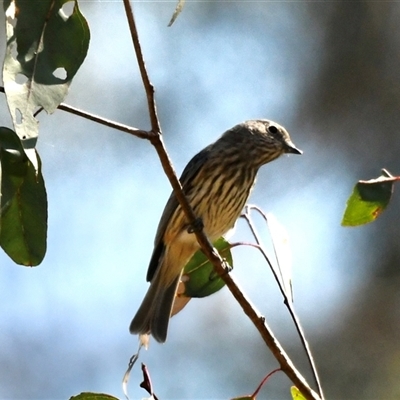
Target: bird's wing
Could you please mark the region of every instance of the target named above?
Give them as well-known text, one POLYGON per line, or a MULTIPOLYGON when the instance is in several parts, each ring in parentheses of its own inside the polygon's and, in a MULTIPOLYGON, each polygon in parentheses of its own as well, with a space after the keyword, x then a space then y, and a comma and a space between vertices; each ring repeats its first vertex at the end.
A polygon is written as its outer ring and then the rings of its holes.
MULTIPOLYGON (((162 258, 165 248, 163 237, 171 217, 177 208, 179 204, 173 191, 167 202, 160 220, 155 238, 154 249, 150 261, 147 274, 147 281, 151 281, 158 267, 159 262, 162 258)), ((211 144, 194 156, 189 162, 185 168, 180 178, 180 180, 184 193, 188 193, 191 187, 191 183, 200 170, 202 165, 205 163, 209 156, 211 144)))

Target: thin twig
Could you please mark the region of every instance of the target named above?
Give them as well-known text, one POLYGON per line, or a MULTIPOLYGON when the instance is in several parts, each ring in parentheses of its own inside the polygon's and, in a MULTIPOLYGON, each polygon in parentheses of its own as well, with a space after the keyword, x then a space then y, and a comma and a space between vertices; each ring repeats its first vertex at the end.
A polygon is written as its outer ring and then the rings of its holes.
MULTIPOLYGON (((224 262, 217 251, 211 244, 202 230, 195 230, 196 237, 204 253, 209 259, 217 272, 223 279, 231 292, 242 308, 245 313, 251 320, 259 331, 266 344, 279 362, 281 368, 303 394, 308 399, 319 399, 319 397, 309 386, 304 378, 296 369, 268 327, 264 318, 259 314, 240 288, 234 281, 231 275, 226 274, 224 262)), ((142 54, 135 22, 129 0, 124 0, 124 4, 135 50, 147 97, 150 117, 153 133, 160 133, 151 137, 150 140, 157 152, 165 172, 173 187, 176 196, 190 224, 194 224, 197 219, 187 200, 183 193, 182 188, 173 168, 161 138, 161 134, 160 125, 158 121, 154 97, 154 89, 149 80, 142 54)))
MULTIPOLYGON (((137 60, 147 99, 150 120, 153 134, 148 137, 157 152, 163 168, 170 182, 176 196, 190 224, 192 224, 196 221, 196 217, 183 192, 182 187, 174 169, 172 162, 169 157, 162 139, 161 129, 156 110, 156 104, 154 96, 154 88, 149 79, 142 52, 136 25, 131 5, 129 0, 123 0, 129 26, 137 60)), ((210 243, 208 243, 210 247, 212 247, 210 243)))
POLYGON ((298 317, 294 310, 292 303, 288 298, 284 287, 270 261, 261 243, 261 240, 250 217, 249 210, 255 210, 261 215, 268 225, 268 220, 266 215, 259 207, 252 205, 246 206, 244 214, 242 216, 247 222, 257 243, 257 247, 264 257, 269 265, 272 272, 284 299, 284 303, 288 309, 290 315, 292 319, 306 353, 309 364, 321 399, 324 399, 322 388, 313 357, 298 317))
MULTIPOLYGON (((137 128, 131 127, 127 125, 93 114, 63 103, 61 103, 57 108, 60 110, 65 111, 70 113, 92 121, 111 128, 133 135, 142 139, 146 139, 150 140, 150 137, 155 135, 151 132, 141 130, 137 128)), ((35 118, 43 109, 41 108, 34 114, 35 118)), ((4 87, 0 85, 0 92, 5 93, 4 87)))
MULTIPOLYGON (((88 119, 101 124, 123 131, 141 138, 150 140, 157 152, 164 170, 173 188, 175 194, 190 224, 195 224, 196 216, 190 206, 182 190, 181 186, 165 148, 161 135, 161 130, 157 115, 154 97, 154 88, 149 81, 141 49, 137 31, 131 7, 128 0, 123 0, 135 50, 138 60, 139 67, 146 93, 152 131, 145 131, 123 125, 74 108, 63 104, 59 105, 60 109, 88 119)), ((218 274, 222 277, 234 297, 260 333, 264 341, 279 363, 281 368, 307 400, 319 400, 320 398, 310 387, 304 378, 297 370, 267 325, 264 317, 260 315, 240 288, 234 281, 231 275, 227 274, 225 268, 226 264, 217 251, 211 244, 203 231, 195 230, 195 234, 202 249, 213 265, 218 274)))
POLYGON ((270 377, 274 374, 282 370, 279 368, 277 368, 266 375, 260 383, 256 390, 255 391, 251 396, 251 399, 256 399, 256 395, 257 397, 259 393, 263 386, 270 377))
POLYGON ((137 29, 131 5, 129 0, 123 0, 124 5, 129 27, 130 29, 133 44, 139 68, 147 98, 148 108, 150 116, 151 127, 153 132, 161 135, 161 130, 160 125, 157 114, 156 103, 154 97, 154 88, 149 78, 145 64, 143 55, 140 43, 137 29))
POLYGON ((250 217, 249 210, 257 208, 254 206, 247 205, 245 208, 245 212, 240 216, 245 219, 256 241, 258 248, 264 257, 268 264, 278 285, 282 295, 284 299, 284 302, 286 305, 290 303, 287 297, 285 289, 282 284, 281 280, 279 278, 275 269, 272 264, 261 243, 261 240, 253 223, 250 217))
POLYGON ((63 103, 58 106, 58 109, 62 110, 87 119, 108 127, 116 129, 143 139, 150 139, 153 133, 146 131, 142 130, 104 118, 91 113, 86 112, 77 108, 73 107, 63 103))

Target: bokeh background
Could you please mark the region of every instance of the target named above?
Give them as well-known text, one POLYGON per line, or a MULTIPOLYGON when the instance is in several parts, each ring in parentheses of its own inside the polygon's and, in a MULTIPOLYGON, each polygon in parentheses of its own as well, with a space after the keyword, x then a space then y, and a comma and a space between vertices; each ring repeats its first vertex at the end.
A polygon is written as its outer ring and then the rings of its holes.
MULTIPOLYGON (((285 126, 304 155, 284 157, 262 169, 251 202, 274 214, 288 232, 291 240, 295 305, 314 355, 326 396, 331 399, 398 399, 400 366, 400 202, 396 192, 388 210, 375 223, 359 228, 342 228, 340 224, 346 201, 357 179, 378 177, 383 166, 394 174, 400 174, 400 57, 399 2, 271 2, 189 1, 172 28, 167 27, 176 2, 133 2, 149 74, 156 88, 158 109, 167 147, 178 173, 194 154, 234 124, 250 118, 270 118, 285 126)), ((156 227, 170 188, 153 148, 147 142, 59 111, 54 116, 40 115, 40 150, 49 202, 48 252, 43 263, 34 269, 14 265, 5 254, 0 254, 0 399, 66 399, 83 391, 105 392, 122 398, 121 381, 130 356, 137 350, 137 338, 129 334, 128 325, 147 288, 145 276, 156 227)), ((168 340, 163 346, 153 342, 140 360, 148 365, 156 392, 161 399, 224 399, 253 392, 263 377, 278 365, 226 288, 206 299, 194 300, 172 320, 168 340)), ((72 85, 66 103, 139 128, 149 128, 146 105, 121 1, 80 1, 80 6, 90 25, 92 37, 88 56, 72 85)), ((268 322, 302 373, 310 380, 306 359, 268 267, 254 249, 242 248, 234 251, 235 268, 233 274, 268 322)), ((290 383, 282 373, 271 377, 259 398, 288 399, 290 383)), ((132 373, 128 391, 133 399, 147 396, 138 386, 142 376, 138 364, 132 373)), ((0 123, 11 127, 4 95, 0 95, 0 123)), ((233 240, 249 240, 248 227, 240 220, 233 240)), ((256 221, 266 243, 269 236, 260 218, 256 221)), ((4 18, 0 18, 0 36, 4 38, 4 18)), ((4 40, 0 40, 0 57, 4 56, 4 40)))

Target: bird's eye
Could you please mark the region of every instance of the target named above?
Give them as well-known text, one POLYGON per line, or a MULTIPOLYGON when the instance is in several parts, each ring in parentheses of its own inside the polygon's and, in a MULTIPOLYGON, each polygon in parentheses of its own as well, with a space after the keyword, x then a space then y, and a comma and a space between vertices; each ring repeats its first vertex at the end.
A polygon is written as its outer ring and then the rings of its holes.
POLYGON ((276 134, 278 131, 277 127, 273 125, 272 125, 268 127, 268 132, 272 134, 276 134))

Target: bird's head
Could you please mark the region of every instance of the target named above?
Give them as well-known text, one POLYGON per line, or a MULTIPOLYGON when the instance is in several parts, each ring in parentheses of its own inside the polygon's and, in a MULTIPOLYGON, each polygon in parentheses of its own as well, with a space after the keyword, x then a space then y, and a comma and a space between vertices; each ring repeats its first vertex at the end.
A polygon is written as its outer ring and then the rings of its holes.
POLYGON ((247 160, 251 161, 258 166, 265 164, 277 158, 281 155, 286 153, 297 154, 302 154, 302 151, 297 148, 293 143, 286 129, 280 125, 272 121, 264 119, 258 120, 249 120, 237 125, 223 134, 222 140, 231 142, 232 146, 235 146, 247 160))

